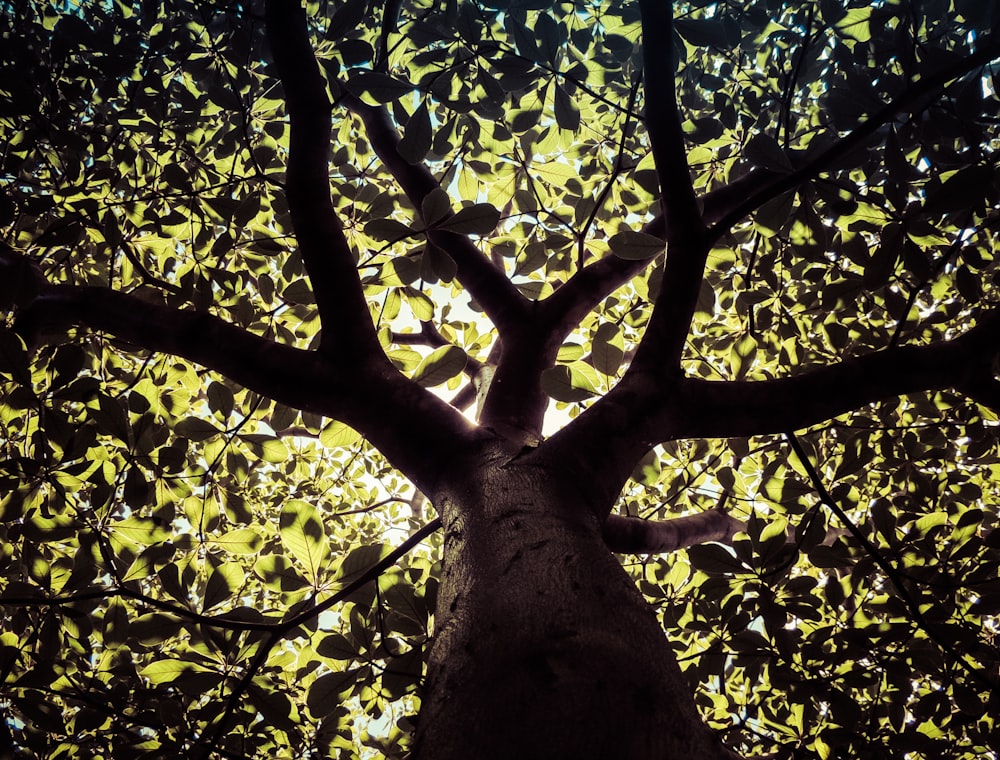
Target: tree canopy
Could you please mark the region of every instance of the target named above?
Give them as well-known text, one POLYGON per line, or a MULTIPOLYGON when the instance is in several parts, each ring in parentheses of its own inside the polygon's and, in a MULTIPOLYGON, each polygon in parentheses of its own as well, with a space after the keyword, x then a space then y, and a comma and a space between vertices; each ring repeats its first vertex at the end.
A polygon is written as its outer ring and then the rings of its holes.
POLYGON ((0 740, 21 757, 402 757, 410 745, 440 576, 440 524, 423 495, 482 430, 525 448, 570 445, 616 511, 604 533, 661 621, 708 725, 747 757, 993 758, 1000 743, 1000 380, 999 10, 984 0, 687 0, 508 0, 345 0, 286 4, 208 0, 3 1, 0 20, 0 423, 0 740), (697 514, 716 521, 690 541, 675 518, 697 514))

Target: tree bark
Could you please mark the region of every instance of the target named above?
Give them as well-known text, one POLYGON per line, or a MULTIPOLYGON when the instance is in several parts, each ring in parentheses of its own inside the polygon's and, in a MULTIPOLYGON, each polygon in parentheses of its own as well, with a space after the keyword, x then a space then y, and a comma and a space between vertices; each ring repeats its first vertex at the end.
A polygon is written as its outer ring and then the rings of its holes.
POLYGON ((601 537, 599 522, 573 479, 556 475, 538 457, 493 443, 453 467, 454 474, 432 495, 445 527, 445 557, 435 619, 435 631, 413 756, 417 760, 540 758, 553 759, 658 758, 732 758, 698 716, 690 692, 654 614, 601 537))

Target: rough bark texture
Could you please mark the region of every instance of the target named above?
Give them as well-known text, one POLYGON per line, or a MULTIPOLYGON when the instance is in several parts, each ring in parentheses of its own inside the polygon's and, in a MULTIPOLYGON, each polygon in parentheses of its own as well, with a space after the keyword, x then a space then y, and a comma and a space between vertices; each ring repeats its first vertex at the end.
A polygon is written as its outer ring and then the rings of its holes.
POLYGON ((426 679, 414 758, 421 760, 513 758, 720 758, 729 756, 697 716, 692 698, 658 622, 634 585, 602 540, 597 518, 584 506, 586 497, 569 478, 560 478, 536 456, 495 446, 458 464, 434 497, 445 526, 445 563, 436 611, 436 635, 426 679))

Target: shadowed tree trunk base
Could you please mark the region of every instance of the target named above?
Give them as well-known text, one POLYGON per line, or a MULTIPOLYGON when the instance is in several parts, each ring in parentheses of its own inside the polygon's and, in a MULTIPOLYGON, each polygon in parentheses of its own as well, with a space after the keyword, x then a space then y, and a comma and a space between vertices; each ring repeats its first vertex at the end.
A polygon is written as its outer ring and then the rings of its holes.
POLYGON ((555 482, 539 468, 513 463, 493 465, 442 490, 435 500, 443 515, 446 534, 445 563, 437 605, 436 628, 413 757, 417 760, 490 760, 494 758, 640 759, 732 758, 697 716, 690 692, 662 630, 641 594, 601 539, 597 519, 585 513, 570 483, 555 482))

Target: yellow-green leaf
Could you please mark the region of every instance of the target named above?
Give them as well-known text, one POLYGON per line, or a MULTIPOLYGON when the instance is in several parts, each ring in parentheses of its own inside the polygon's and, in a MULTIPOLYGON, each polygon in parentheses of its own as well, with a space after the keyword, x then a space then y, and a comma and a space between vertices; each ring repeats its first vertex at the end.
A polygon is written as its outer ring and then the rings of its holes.
POLYGON ((242 528, 230 531, 214 539, 212 543, 228 553, 235 554, 253 554, 259 552, 264 542, 262 537, 251 528, 242 528))
POLYGON ((360 434, 352 428, 344 423, 338 421, 334 421, 324 427, 320 434, 319 439, 323 446, 329 448, 344 447, 349 446, 361 439, 360 434))
POLYGON ((312 504, 302 500, 292 499, 287 502, 282 510, 279 523, 281 540, 287 551, 304 569, 308 578, 315 583, 330 561, 330 548, 324 525, 319 513, 312 504))
POLYGON ((464 370, 468 357, 462 349, 453 345, 449 345, 438 348, 421 361, 414 373, 413 379, 425 387, 432 387, 444 383, 464 370))

